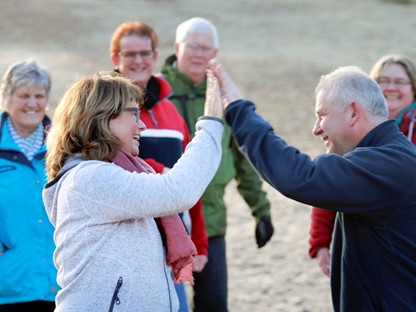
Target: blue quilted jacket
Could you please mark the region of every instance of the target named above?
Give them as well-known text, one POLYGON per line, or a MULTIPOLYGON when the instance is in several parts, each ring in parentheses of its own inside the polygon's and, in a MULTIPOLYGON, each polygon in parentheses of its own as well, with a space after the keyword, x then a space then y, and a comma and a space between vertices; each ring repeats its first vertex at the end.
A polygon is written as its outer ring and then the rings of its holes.
MULTIPOLYGON (((10 136, 6 122, 8 115, 4 111, 0 116, 0 263, 0 304, 34 301, 35 300, 54 301, 59 287, 56 281, 57 271, 53 263, 53 253, 55 249, 53 238, 54 229, 47 216, 42 199, 42 192, 46 179, 44 158, 46 149, 44 144, 31 162, 28 160, 10 136)), ((45 117, 43 123, 45 127, 50 125, 49 117, 45 117)))

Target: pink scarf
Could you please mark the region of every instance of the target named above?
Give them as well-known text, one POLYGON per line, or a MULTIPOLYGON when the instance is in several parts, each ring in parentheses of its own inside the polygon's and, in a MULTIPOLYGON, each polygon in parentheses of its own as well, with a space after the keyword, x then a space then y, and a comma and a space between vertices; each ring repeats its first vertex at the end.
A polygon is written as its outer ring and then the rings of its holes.
MULTIPOLYGON (((192 274, 193 256, 197 254, 197 252, 194 244, 187 233, 178 214, 154 219, 157 223, 163 239, 164 238, 167 251, 166 259, 169 266, 171 266, 175 278, 174 283, 189 282, 193 283, 194 279, 192 274)), ((140 172, 152 173, 156 173, 145 161, 138 157, 135 157, 123 151, 119 150, 113 160, 114 163, 128 171, 142 173, 140 172)))

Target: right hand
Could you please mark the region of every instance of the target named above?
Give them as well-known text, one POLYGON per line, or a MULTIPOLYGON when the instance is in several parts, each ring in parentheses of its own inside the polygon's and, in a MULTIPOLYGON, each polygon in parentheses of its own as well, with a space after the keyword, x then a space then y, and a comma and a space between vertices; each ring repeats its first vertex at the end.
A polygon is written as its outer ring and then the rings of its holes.
POLYGON ((261 217, 256 226, 255 233, 256 242, 258 246, 258 248, 262 248, 270 239, 272 236, 274 232, 274 228, 270 216, 264 216, 262 217, 261 217))
POLYGON ((221 96, 219 88, 218 80, 214 76, 211 70, 207 70, 207 83, 206 96, 204 110, 204 116, 208 116, 223 119, 223 112, 221 100, 221 96))
POLYGON ((224 109, 232 102, 244 98, 233 81, 222 65, 215 59, 211 59, 209 62, 209 66, 213 73, 216 78, 218 79, 221 91, 223 102, 224 109))
POLYGON ((330 275, 330 253, 328 248, 320 248, 317 254, 317 261, 319 266, 324 274, 329 277, 330 275))

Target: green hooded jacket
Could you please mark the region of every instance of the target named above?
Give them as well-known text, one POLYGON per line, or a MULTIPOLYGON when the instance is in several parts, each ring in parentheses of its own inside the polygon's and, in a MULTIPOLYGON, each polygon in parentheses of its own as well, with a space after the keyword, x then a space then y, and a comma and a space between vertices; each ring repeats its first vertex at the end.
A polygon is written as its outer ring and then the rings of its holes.
MULTIPOLYGON (((270 216, 270 203, 262 187, 262 181, 252 165, 238 149, 232 137, 230 126, 225 125, 222 141, 222 159, 218 171, 204 193, 203 198, 203 212, 206 225, 206 230, 209 237, 220 236, 224 236, 226 232, 226 205, 224 199, 225 188, 230 181, 235 178, 237 182, 237 189, 248 205, 257 221, 263 216, 270 216)), ((206 89, 206 79, 199 86, 194 86, 190 78, 184 74, 178 71, 175 65, 176 61, 176 55, 171 55, 166 60, 161 70, 162 74, 169 82, 173 90, 173 96, 169 98, 175 105, 180 113, 187 123, 192 137, 195 135, 195 124, 198 118, 203 115, 206 89)))

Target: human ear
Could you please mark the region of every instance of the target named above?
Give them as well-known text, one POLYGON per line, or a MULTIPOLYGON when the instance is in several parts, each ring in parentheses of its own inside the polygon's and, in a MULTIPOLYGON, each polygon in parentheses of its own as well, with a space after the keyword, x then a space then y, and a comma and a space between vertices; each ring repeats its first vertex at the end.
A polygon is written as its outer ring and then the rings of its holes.
POLYGON ((174 47, 175 55, 178 56, 179 52, 179 45, 181 44, 177 43, 174 43, 174 47))
POLYGON ((115 68, 117 68, 120 62, 120 59, 118 54, 112 54, 111 56, 111 60, 115 68))
POLYGON ((154 62, 156 62, 158 57, 158 50, 155 49, 153 52, 153 58, 154 62))
POLYGON ((348 106, 350 122, 350 125, 353 126, 357 124, 360 118, 360 116, 362 112, 361 106, 357 103, 355 102, 353 102, 348 105, 348 106))

